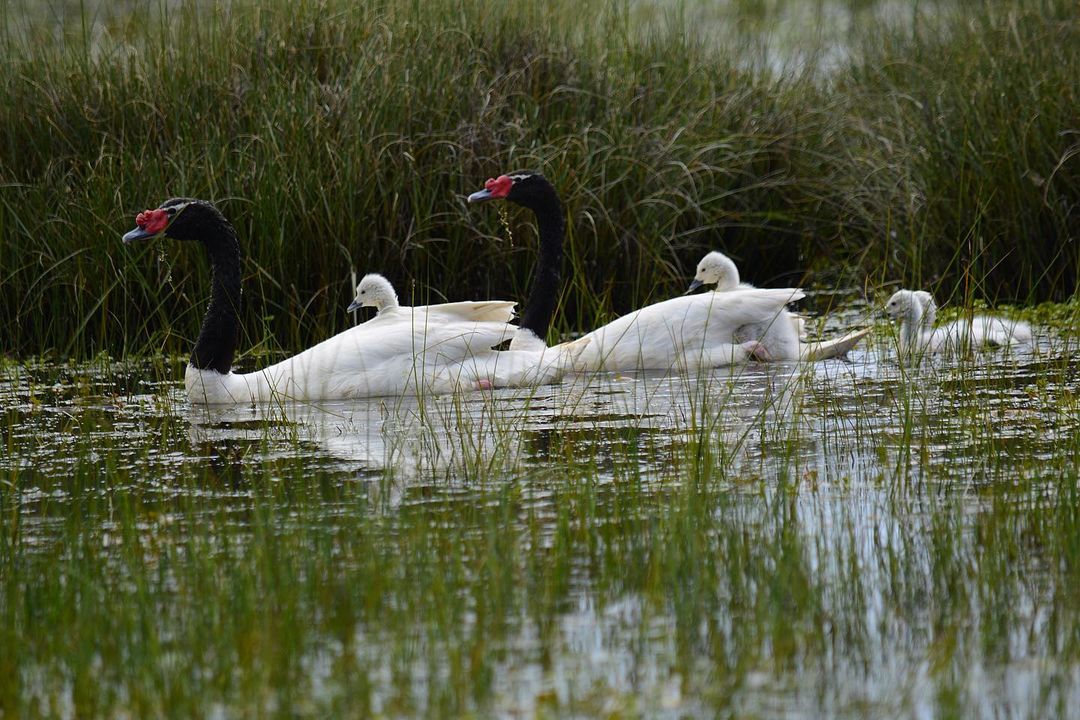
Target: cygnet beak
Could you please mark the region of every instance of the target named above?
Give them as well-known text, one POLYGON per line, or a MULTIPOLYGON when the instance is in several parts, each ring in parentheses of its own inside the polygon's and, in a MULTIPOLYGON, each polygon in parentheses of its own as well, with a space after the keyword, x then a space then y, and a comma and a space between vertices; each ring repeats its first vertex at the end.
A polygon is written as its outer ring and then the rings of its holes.
POLYGON ((682 295, 688 295, 696 290, 700 287, 704 285, 704 282, 700 280, 695 278, 692 282, 687 290, 682 295))

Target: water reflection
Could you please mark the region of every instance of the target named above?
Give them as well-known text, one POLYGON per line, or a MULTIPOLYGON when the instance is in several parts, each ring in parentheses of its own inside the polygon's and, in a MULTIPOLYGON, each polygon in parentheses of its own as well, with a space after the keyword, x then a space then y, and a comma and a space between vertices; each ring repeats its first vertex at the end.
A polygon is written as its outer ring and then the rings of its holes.
POLYGON ((652 454, 690 434, 703 431, 740 442, 755 435, 759 426, 778 427, 785 425, 796 408, 795 395, 803 370, 795 364, 717 370, 694 378, 653 373, 576 375, 560 384, 527 390, 509 389, 449 396, 384 398, 349 401, 230 407, 178 405, 188 428, 188 439, 193 453, 203 456, 228 455, 230 446, 262 447, 261 458, 324 456, 358 472, 392 471, 394 479, 405 482, 435 478, 468 478, 476 466, 497 467, 508 473, 521 466, 542 466, 576 459, 603 463, 632 451, 635 461, 648 465, 652 454))
MULTIPOLYGON (((653 716, 713 715, 718 709, 753 715, 944 714, 941 693, 954 692, 992 715, 994 707, 1043 708, 1078 699, 1077 666, 1044 664, 1038 658, 1063 653, 1059 627, 1070 626, 1070 515, 1058 499, 1080 449, 1079 358, 1048 341, 1031 352, 901 365, 881 342, 853 353, 849 362, 748 366, 689 377, 623 373, 580 376, 535 391, 505 390, 444 397, 225 408, 191 407, 176 384, 143 387, 146 368, 7 368, 0 389, 5 410, 2 507, 17 509, 24 562, 64 547, 64 538, 90 536, 110 556, 99 576, 119 583, 139 566, 121 554, 133 535, 152 550, 208 543, 207 557, 242 547, 213 569, 235 583, 258 574, 246 553, 291 570, 270 600, 296 606, 309 641, 300 654, 316 698, 335 696, 344 667, 361 667, 375 712, 430 709, 425 700, 469 676, 479 714, 541 714, 547 709, 634 710, 653 716), (307 624, 324 615, 344 618, 342 628, 307 624), (111 508, 134 504, 132 528, 111 508), (478 648, 466 661, 455 655, 471 644, 478 648)), ((192 583, 179 554, 165 582, 170 587, 192 583)))

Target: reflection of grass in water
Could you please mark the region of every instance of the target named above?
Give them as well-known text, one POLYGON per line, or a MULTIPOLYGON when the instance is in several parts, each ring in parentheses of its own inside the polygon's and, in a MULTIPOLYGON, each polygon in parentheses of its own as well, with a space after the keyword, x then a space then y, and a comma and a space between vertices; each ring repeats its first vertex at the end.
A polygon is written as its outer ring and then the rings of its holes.
MULTIPOLYGON (((755 368, 701 382, 647 378, 536 390, 528 401, 497 393, 425 400, 417 409, 419 443, 407 448, 404 434, 385 471, 353 473, 309 448, 321 436, 306 423, 299 432, 239 420, 239 439, 190 440, 185 419, 123 392, 118 411, 86 403, 57 425, 47 416, 63 395, 36 409, 24 404, 5 416, 0 546, 0 703, 9 714, 28 716, 37 700, 84 714, 199 714, 217 706, 243 714, 274 710, 302 714, 375 711, 453 716, 538 707, 560 712, 652 714, 664 705, 698 713, 783 707, 815 714, 965 709, 1011 697, 1018 706, 1051 713, 1075 696, 1080 545, 1076 470, 1080 438, 1072 364, 1050 354, 1031 363, 870 369, 829 364, 803 369, 791 394, 786 372, 755 368), (63 437, 70 439, 64 476, 16 462, 63 437)), ((54 385, 44 369, 34 382, 54 385)))

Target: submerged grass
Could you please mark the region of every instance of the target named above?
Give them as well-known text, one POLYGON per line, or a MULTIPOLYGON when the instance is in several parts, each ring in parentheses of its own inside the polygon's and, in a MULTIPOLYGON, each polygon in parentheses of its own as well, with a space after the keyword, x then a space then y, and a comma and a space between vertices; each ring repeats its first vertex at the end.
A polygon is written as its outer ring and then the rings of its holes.
POLYGON ((1062 714, 1080 694, 1079 512, 1080 409, 1071 354, 1048 350, 981 367, 940 363, 904 369, 871 360, 804 371, 754 369, 696 379, 609 379, 513 394, 288 408, 270 413, 191 411, 169 391, 143 395, 123 388, 146 368, 111 365, 83 369, 79 385, 63 367, 5 367, 4 463, 0 469, 0 641, 0 711, 12 717, 241 714, 401 716, 770 714, 854 716, 1012 707, 1033 715, 1062 714))
POLYGON ((6 3, 0 35, 4 66, 0 89, 0 293, 5 309, 0 325, 7 353, 91 356, 100 351, 183 351, 197 331, 208 272, 199 253, 166 244, 159 248, 122 248, 117 239, 138 211, 176 194, 213 198, 237 225, 245 251, 245 347, 300 348, 345 326, 350 272, 383 271, 411 298, 524 297, 536 251, 523 214, 514 213, 515 243, 507 243, 491 208, 467 208, 462 197, 495 173, 520 167, 540 168, 559 186, 569 213, 567 280, 556 333, 589 329, 604 319, 683 288, 691 264, 708 248, 728 250, 757 284, 795 282, 944 284, 965 299, 1068 298, 1076 280, 1078 24, 1070 2, 939 5, 902 26, 867 22, 849 35, 850 57, 825 73, 758 67, 714 39, 689 4, 650 14, 620 3, 497 4, 482 2, 323 2, 292 4, 141 3, 76 12, 57 3, 58 22, 47 22, 36 5, 6 3))

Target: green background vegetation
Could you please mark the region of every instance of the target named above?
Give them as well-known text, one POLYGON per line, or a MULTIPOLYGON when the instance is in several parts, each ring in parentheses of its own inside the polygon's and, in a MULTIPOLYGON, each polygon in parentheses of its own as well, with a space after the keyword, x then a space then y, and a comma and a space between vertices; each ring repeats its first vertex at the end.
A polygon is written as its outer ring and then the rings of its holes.
MULTIPOLYGON (((562 192, 571 222, 561 331, 585 331, 607 317, 682 289, 692 264, 708 248, 726 249, 756 283, 938 284, 938 295, 1017 300, 1067 298, 1073 294, 1078 258, 1080 30, 1071 1, 938 5, 897 23, 851 21, 840 58, 770 63, 717 40, 688 4, 659 5, 650 14, 619 2, 490 3, 470 0, 366 3, 329 0, 297 3, 143 3, 87 9, 9 3, 3 16, 0 97, 0 329, 6 352, 74 355, 142 349, 185 350, 196 331, 207 287, 203 257, 191 250, 123 248, 118 239, 139 211, 178 194, 213 199, 236 224, 245 250, 247 348, 269 337, 294 350, 345 326, 351 270, 385 272, 409 297, 524 297, 536 254, 527 212, 514 212, 515 243, 507 243, 493 208, 467 208, 463 197, 490 176, 519 167, 543 170, 562 192)), ((736 16, 750 24, 755 4, 736 16)))

